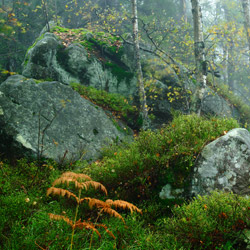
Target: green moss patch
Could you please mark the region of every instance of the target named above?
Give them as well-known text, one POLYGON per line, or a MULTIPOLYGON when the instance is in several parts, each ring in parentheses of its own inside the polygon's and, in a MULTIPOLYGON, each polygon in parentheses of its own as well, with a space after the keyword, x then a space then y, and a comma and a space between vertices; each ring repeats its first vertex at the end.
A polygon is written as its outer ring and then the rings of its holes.
POLYGON ((130 118, 131 119, 137 115, 137 108, 129 104, 128 99, 124 97, 119 94, 113 93, 109 93, 103 90, 99 90, 92 87, 87 87, 77 83, 72 83, 71 85, 73 89, 77 91, 81 96, 89 100, 93 103, 97 105, 102 107, 104 109, 111 111, 114 116, 127 122, 130 118))
POLYGON ((118 81, 119 82, 123 80, 126 80, 128 82, 133 78, 134 74, 125 70, 125 69, 118 65, 114 63, 110 62, 106 62, 105 65, 105 67, 110 69, 112 73, 112 74, 116 76, 118 81))
POLYGON ((86 29, 81 28, 79 29, 69 29, 57 26, 52 29, 52 30, 55 34, 67 43, 69 43, 76 42, 81 44, 87 49, 91 52, 92 50, 96 50, 103 51, 104 47, 106 49, 108 53, 117 57, 121 56, 123 52, 123 49, 122 42, 119 37, 103 32, 98 32, 94 33, 86 29))

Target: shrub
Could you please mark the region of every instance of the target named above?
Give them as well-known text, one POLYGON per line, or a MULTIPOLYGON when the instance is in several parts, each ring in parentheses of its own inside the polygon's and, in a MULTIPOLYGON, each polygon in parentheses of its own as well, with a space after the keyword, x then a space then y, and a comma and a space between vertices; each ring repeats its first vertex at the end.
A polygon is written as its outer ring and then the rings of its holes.
POLYGON ((118 193, 127 199, 132 200, 137 200, 143 198, 151 197, 154 193, 158 193, 162 186, 168 183, 176 187, 184 187, 188 184, 187 179, 197 156, 205 145, 235 127, 239 127, 238 123, 232 119, 225 119, 213 118, 209 120, 195 115, 181 115, 174 118, 170 124, 159 130, 155 131, 149 130, 141 133, 132 144, 123 144, 122 146, 108 149, 104 152, 104 158, 100 161, 96 161, 83 170, 106 185, 109 189, 118 191, 118 193))
POLYGON ((250 200, 231 193, 218 192, 214 191, 210 196, 199 196, 190 203, 173 209, 173 218, 169 218, 165 220, 165 230, 175 238, 175 240, 179 242, 188 249, 233 249, 230 247, 235 247, 235 249, 244 249, 245 244, 244 239, 246 239, 244 234, 247 229, 250 229, 250 216, 249 212, 250 208, 250 200))

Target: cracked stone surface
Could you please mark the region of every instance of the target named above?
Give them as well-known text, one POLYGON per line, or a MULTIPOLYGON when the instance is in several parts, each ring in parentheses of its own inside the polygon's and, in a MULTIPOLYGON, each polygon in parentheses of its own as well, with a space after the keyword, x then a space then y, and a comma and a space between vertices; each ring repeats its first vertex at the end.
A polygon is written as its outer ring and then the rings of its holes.
POLYGON ((42 157, 51 158, 59 162, 64 157, 68 160, 76 160, 82 157, 89 160, 98 158, 102 147, 107 144, 124 139, 125 134, 120 132, 103 110, 82 97, 68 86, 56 81, 36 83, 33 79, 28 79, 20 75, 15 75, 10 77, 0 85, 0 146, 1 152, 5 152, 13 157, 26 156, 37 156, 38 152, 42 153, 42 157))
POLYGON ((192 182, 191 194, 196 195, 202 195, 209 194, 212 190, 219 189, 217 190, 231 191, 237 194, 244 195, 250 195, 250 133, 245 129, 241 128, 237 128, 230 131, 225 135, 221 137, 204 147, 195 167, 192 182))

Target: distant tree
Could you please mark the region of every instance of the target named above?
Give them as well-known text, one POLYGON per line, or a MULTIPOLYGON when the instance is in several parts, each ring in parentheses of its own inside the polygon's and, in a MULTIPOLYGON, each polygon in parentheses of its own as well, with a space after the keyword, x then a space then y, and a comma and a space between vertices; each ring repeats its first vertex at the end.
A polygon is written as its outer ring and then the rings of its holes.
POLYGON ((181 17, 186 24, 187 22, 187 5, 186 0, 180 0, 181 13, 181 17))
POLYGON ((250 60, 250 17, 249 10, 250 12, 249 5, 249 0, 241 0, 242 6, 244 17, 244 25, 246 33, 248 44, 248 49, 249 59, 247 60, 250 60))
POLYGON ((197 90, 194 97, 194 102, 193 111, 197 112, 198 115, 200 115, 201 109, 201 104, 204 94, 206 86, 207 68, 207 63, 205 57, 205 45, 203 36, 202 17, 201 8, 198 0, 191 0, 192 7, 194 36, 194 50, 196 66, 196 80, 198 85, 197 90))
POLYGON ((138 82, 139 91, 140 107, 140 111, 142 118, 143 125, 142 126, 143 129, 145 129, 149 126, 148 110, 146 102, 146 95, 144 87, 143 75, 141 66, 140 57, 140 47, 139 43, 138 26, 137 2, 137 1, 138 0, 131 0, 132 6, 132 12, 133 32, 133 39, 134 47, 135 63, 136 67, 135 70, 138 82))

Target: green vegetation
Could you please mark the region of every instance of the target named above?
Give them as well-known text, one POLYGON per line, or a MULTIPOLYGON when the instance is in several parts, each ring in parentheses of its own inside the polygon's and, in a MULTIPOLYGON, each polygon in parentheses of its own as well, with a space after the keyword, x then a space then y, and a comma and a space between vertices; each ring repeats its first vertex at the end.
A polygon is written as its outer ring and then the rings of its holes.
POLYGON ((127 121, 137 116, 137 110, 135 106, 130 105, 128 99, 118 94, 114 93, 109 93, 103 90, 99 90, 92 87, 87 87, 77 83, 72 83, 71 85, 74 90, 78 92, 81 96, 89 100, 95 104, 102 107, 105 111, 105 109, 111 111, 115 117, 120 118, 127 121))
POLYGON ((193 115, 186 116, 181 115, 175 117, 171 123, 162 129, 155 131, 150 131, 141 132, 134 142, 130 144, 107 149, 104 153, 104 157, 101 161, 97 161, 86 167, 85 171, 91 176, 105 185, 110 190, 119 190, 119 192, 126 200, 135 201, 139 199, 147 199, 157 194, 162 186, 168 183, 177 188, 185 188, 187 184, 187 178, 198 155, 203 147, 207 144, 231 129, 239 126, 235 120, 231 119, 223 119, 217 118, 207 119, 193 115))
POLYGON ((126 80, 128 83, 133 78, 134 74, 125 70, 121 67, 114 63, 110 62, 106 62, 105 67, 111 69, 111 73, 115 76, 117 77, 118 83, 122 81, 122 80, 126 80))
POLYGON ((199 196, 190 203, 173 209, 173 218, 164 219, 165 230, 181 245, 185 247, 185 249, 246 249, 246 243, 250 240, 246 237, 249 235, 250 223, 250 217, 249 213, 250 207, 250 200, 247 198, 243 198, 232 193, 214 192, 209 196, 199 196))
POLYGON ((99 56, 103 56, 103 52, 106 52, 110 56, 114 55, 118 58, 120 58, 123 52, 123 48, 122 43, 119 37, 118 36, 114 36, 108 33, 102 32, 93 32, 89 30, 81 28, 79 29, 71 29, 65 28, 58 26, 57 26, 52 29, 52 32, 62 39, 65 43, 72 42, 76 42, 81 44, 90 52, 98 50, 100 54, 99 56))
POLYGON ((215 139, 226 131, 239 126, 235 120, 231 120, 213 118, 209 120, 193 115, 187 116, 181 115, 175 117, 170 124, 159 130, 142 132, 136 137, 134 142, 104 150, 104 158, 90 164, 82 162, 73 163, 68 166, 61 166, 52 161, 34 162, 23 159, 10 163, 4 160, 0 161, 0 215, 0 249, 7 250, 49 248, 53 250, 60 249, 102 249, 106 250, 115 249, 153 249, 157 250, 174 249, 231 249, 239 249, 244 243, 244 231, 249 228, 249 217, 248 212, 250 205, 248 200, 231 194, 214 193, 210 196, 200 197, 180 207, 174 208, 183 200, 170 200, 162 201, 157 198, 159 190, 168 182, 177 187, 185 187, 185 179, 188 175, 197 156, 205 144, 215 139), (138 211, 132 204, 126 202, 106 200, 105 195, 106 191, 105 186, 110 191, 109 196, 114 200, 127 200, 134 203, 142 211, 142 215, 126 213, 122 208, 127 208, 138 211), (95 193, 95 188, 100 189, 105 192, 95 193), (118 209, 117 213, 111 208, 111 204, 118 209), (78 173, 71 172, 73 168, 78 168, 78 173), (121 219, 113 218, 108 215, 112 215, 121 219), (125 226, 120 216, 125 219, 125 226), (52 198, 50 194, 57 195, 52 198), (173 210, 174 217, 171 217, 173 210))

